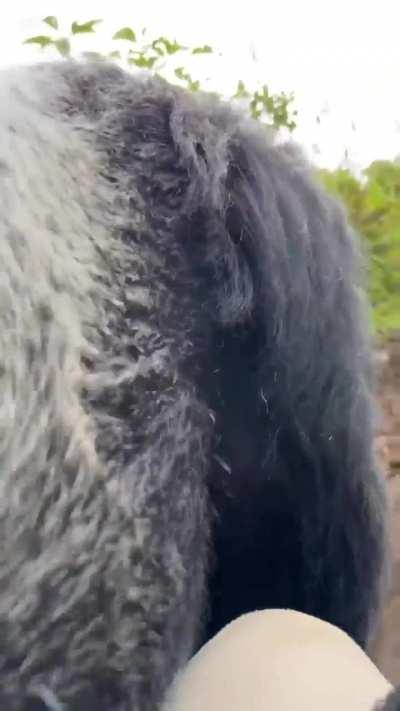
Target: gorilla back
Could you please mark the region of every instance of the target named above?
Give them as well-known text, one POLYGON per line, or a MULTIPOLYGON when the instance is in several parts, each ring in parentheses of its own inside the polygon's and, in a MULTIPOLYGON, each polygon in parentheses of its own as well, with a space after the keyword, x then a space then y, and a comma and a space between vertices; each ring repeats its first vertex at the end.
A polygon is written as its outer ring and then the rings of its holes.
POLYGON ((238 614, 260 607, 291 607, 318 615, 344 628, 363 645, 373 631, 385 574, 386 528, 385 497, 373 456, 373 419, 370 346, 359 294, 357 245, 338 206, 313 183, 310 170, 294 148, 276 145, 265 130, 211 97, 190 95, 154 78, 131 76, 108 64, 62 62, 6 71, 0 75, 0 539, 0 706, 11 711, 43 708, 81 710, 155 711, 174 675, 201 642, 238 614))

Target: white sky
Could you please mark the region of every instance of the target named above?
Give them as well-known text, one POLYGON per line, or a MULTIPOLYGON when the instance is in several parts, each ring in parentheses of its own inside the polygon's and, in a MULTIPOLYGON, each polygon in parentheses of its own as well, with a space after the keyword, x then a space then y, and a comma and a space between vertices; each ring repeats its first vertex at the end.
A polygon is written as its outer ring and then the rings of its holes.
MULTIPOLYGON (((163 34, 189 44, 211 44, 222 56, 200 58, 192 74, 212 77, 212 86, 223 93, 230 93, 240 77, 253 88, 260 81, 274 90, 294 91, 299 125, 295 138, 302 143, 319 164, 334 167, 341 162, 347 149, 351 164, 358 169, 377 158, 393 158, 400 153, 400 0, 266 0, 248 0, 240 3, 230 0, 144 0, 137 3, 114 0, 4 0, 0 9, 0 65, 29 61, 37 56, 35 51, 21 45, 26 36, 43 32, 40 19, 49 13, 66 22, 102 18, 105 22, 94 41, 96 49, 107 50, 112 33, 123 25, 130 25, 136 30, 146 26, 152 35, 163 34), (315 120, 318 114, 322 116, 319 126, 315 120), (319 154, 313 152, 313 146, 318 146, 319 154)), ((89 44, 87 35, 81 45, 86 50, 89 44)))

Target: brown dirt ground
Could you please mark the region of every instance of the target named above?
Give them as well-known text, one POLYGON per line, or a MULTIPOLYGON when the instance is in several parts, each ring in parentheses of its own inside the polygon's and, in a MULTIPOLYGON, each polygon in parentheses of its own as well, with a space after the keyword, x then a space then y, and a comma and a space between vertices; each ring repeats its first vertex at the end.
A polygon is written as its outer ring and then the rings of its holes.
POLYGON ((380 364, 380 401, 382 413, 382 423, 377 443, 378 451, 386 472, 388 489, 391 506, 391 534, 393 558, 393 572, 392 585, 384 609, 382 622, 378 636, 371 648, 371 655, 381 670, 390 681, 395 684, 400 684, 400 334, 388 343, 385 352, 381 353, 380 364))

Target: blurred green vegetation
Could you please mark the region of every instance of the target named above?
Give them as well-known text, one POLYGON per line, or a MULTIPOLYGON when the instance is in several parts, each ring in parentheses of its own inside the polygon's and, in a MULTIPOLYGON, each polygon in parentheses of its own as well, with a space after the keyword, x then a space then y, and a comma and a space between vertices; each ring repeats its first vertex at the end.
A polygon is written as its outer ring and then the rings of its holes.
POLYGON ((369 295, 372 302, 375 326, 379 334, 386 336, 400 329, 400 160, 395 161, 374 161, 364 172, 359 180, 350 171, 343 169, 332 171, 320 171, 321 178, 329 191, 340 198, 346 206, 351 222, 362 238, 369 257, 369 268, 368 281, 369 295))

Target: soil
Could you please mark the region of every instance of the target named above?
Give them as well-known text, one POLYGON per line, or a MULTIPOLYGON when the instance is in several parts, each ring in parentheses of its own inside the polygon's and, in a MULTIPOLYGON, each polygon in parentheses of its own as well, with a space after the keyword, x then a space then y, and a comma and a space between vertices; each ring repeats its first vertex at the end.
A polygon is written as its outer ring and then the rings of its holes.
POLYGON ((378 453, 383 465, 384 474, 386 478, 391 506, 391 536, 393 559, 393 571, 391 588, 384 609, 382 622, 378 636, 371 649, 372 657, 386 677, 394 684, 400 684, 400 334, 392 338, 378 355, 380 376, 379 398, 382 416, 377 444, 378 453))

